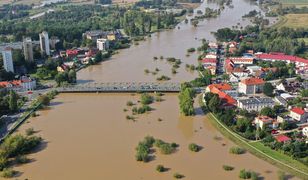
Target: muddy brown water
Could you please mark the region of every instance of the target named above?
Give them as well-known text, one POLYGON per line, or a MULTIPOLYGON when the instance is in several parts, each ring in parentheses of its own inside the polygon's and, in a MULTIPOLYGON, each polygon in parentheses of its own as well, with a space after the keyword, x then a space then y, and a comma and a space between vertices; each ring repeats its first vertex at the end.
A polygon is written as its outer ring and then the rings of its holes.
POLYGON ((139 99, 139 95, 97 94, 68 94, 57 97, 49 110, 40 111, 40 117, 32 118, 29 123, 24 124, 20 130, 22 132, 31 126, 46 140, 47 144, 42 150, 28 156, 34 162, 14 168, 22 173, 21 178, 52 180, 57 179, 115 179, 119 180, 126 179, 154 179, 172 179, 175 171, 185 175, 187 179, 237 179, 240 170, 244 168, 254 170, 267 179, 277 179, 277 168, 248 153, 241 155, 231 155, 228 149, 235 145, 222 136, 197 109, 198 115, 194 117, 182 117, 179 112, 177 94, 169 94, 164 96, 165 101, 151 105, 155 110, 145 115, 139 115, 135 122, 126 119, 126 115, 132 111, 124 112, 122 108, 127 108, 126 103, 129 99, 136 103, 139 99), (136 162, 135 157, 135 147, 147 134, 168 142, 177 142, 180 146, 176 153, 169 155, 162 155, 157 151, 154 159, 148 163, 136 162), (204 148, 199 152, 195 153, 188 151, 188 145, 193 142, 204 148), (155 168, 160 163, 171 170, 163 173, 156 172, 155 168), (222 165, 230 165, 236 168, 232 171, 228 172, 222 169, 222 165), (221 137, 221 140, 216 140, 215 137, 221 137), (158 121, 159 117, 163 121, 158 121))
MULTIPOLYGON (((146 180, 171 179, 175 171, 185 175, 185 179, 199 180, 204 179, 238 179, 239 171, 244 168, 256 171, 262 177, 266 179, 277 179, 278 168, 248 153, 241 155, 233 155, 229 153, 229 148, 235 145, 232 142, 222 136, 210 123, 202 113, 196 102, 196 109, 197 115, 193 117, 182 117, 179 111, 177 94, 168 94, 163 97, 164 101, 150 105, 156 110, 148 114, 138 116, 135 122, 126 120, 126 116, 132 111, 124 112, 128 100, 138 101, 140 95, 122 94, 60 94, 52 103, 50 109, 39 112, 40 116, 31 119, 20 128, 18 133, 24 132, 27 128, 32 127, 36 130, 38 135, 44 138, 45 142, 38 151, 29 155, 33 162, 13 168, 20 172, 16 178, 34 180, 80 180, 88 179, 95 180, 121 180, 125 179, 132 180, 142 179, 146 180), (135 161, 135 147, 147 134, 168 142, 177 142, 180 146, 175 154, 167 155, 162 155, 157 151, 153 160, 148 163, 143 163, 135 161), (202 150, 197 153, 190 152, 187 145, 193 142, 203 146, 202 150), (159 163, 170 169, 163 173, 159 173, 154 169, 159 163), (229 172, 223 170, 222 165, 230 165, 236 168, 229 172), (214 138, 220 136, 220 141, 214 138), (158 118, 162 119, 161 123, 158 118)), ((82 70, 78 74, 78 83, 93 82, 142 82, 155 81, 159 75, 166 75, 170 77, 172 82, 181 82, 193 79, 198 73, 185 70, 185 64, 196 64, 198 53, 193 53, 187 58, 186 53, 187 48, 200 46, 202 38, 215 40, 211 32, 223 27, 230 27, 239 22, 243 26, 248 24, 247 20, 241 20, 241 16, 258 7, 245 0, 233 0, 234 8, 226 8, 218 18, 202 21, 196 29, 188 24, 180 23, 176 29, 153 34, 150 38, 136 46, 134 45, 129 49, 121 50, 119 54, 115 55, 109 60, 98 65, 92 66, 82 70), (153 61, 153 56, 161 56, 180 58, 183 62, 176 75, 171 75, 171 65, 162 60, 153 61), (144 68, 153 71, 157 66, 160 70, 156 76, 144 74, 144 68)), ((216 5, 203 3, 198 9, 204 10, 207 6, 216 7, 216 5)))

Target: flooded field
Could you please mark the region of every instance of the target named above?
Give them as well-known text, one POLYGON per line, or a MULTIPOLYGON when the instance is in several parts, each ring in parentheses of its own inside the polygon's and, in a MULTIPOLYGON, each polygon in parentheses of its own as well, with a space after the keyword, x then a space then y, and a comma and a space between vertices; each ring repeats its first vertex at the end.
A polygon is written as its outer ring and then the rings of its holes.
POLYGON ((267 179, 277 179, 277 168, 250 154, 238 155, 229 154, 229 150, 234 144, 222 136, 206 119, 197 107, 197 117, 182 117, 179 112, 177 94, 171 94, 163 96, 164 101, 151 105, 155 110, 145 115, 139 115, 135 122, 125 118, 131 111, 123 112, 124 108, 130 109, 126 106, 126 101, 131 100, 136 104, 139 99, 139 95, 97 94, 65 94, 58 97, 52 104, 51 109, 40 112, 40 116, 30 119, 30 123, 25 123, 19 131, 23 131, 29 127, 33 127, 47 142, 42 150, 29 156, 33 162, 14 169, 23 173, 20 178, 51 180, 58 179, 122 179, 172 179, 172 175, 177 172, 185 175, 186 179, 237 179, 240 170, 244 168, 256 171, 263 177, 267 179), (168 142, 175 142, 180 145, 176 153, 169 155, 163 155, 157 152, 154 159, 147 163, 135 161, 135 147, 147 134, 168 142), (193 142, 204 147, 200 152, 194 153, 188 150, 188 144, 193 142), (160 163, 171 170, 160 174, 154 169, 160 163), (232 171, 228 172, 222 169, 222 165, 230 165, 236 168, 232 171), (163 121, 158 121, 159 117, 163 121))

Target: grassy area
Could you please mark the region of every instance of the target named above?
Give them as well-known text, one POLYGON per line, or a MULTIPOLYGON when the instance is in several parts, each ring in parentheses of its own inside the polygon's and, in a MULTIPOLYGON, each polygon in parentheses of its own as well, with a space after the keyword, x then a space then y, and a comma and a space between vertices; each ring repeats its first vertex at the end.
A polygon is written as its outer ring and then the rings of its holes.
POLYGON ((308 26, 308 14, 288 14, 284 16, 282 16, 280 17, 280 21, 275 25, 274 26, 279 28, 282 27, 299 28, 307 28, 308 26))
POLYGON ((308 38, 298 38, 299 41, 304 41, 307 46, 308 44, 308 38))
POLYGON ((293 159, 289 156, 271 149, 271 148, 268 147, 263 145, 261 142, 251 142, 248 144, 250 144, 254 147, 258 149, 272 157, 276 159, 278 159, 286 163, 291 164, 292 164, 292 166, 305 172, 308 172, 308 167, 303 164, 300 162, 293 159))
POLYGON ((211 122, 224 136, 228 138, 234 142, 238 145, 244 148, 256 156, 278 167, 295 175, 304 179, 308 179, 308 167, 298 161, 295 160, 288 156, 264 146, 261 142, 247 142, 246 140, 230 130, 227 126, 220 125, 212 114, 208 114, 207 119, 211 121, 211 122), (287 166, 290 165, 294 168, 300 170, 298 171, 293 169, 287 166), (303 174, 306 173, 307 175, 303 174), (298 172, 301 171, 303 172, 298 172))
MULTIPOLYGON (((212 113, 208 113, 207 116, 207 120, 209 120, 224 136, 228 138, 234 142, 238 145, 244 148, 249 151, 249 152, 266 161, 278 167, 295 175, 304 179, 308 179, 308 167, 301 163, 295 160, 288 156, 264 146, 261 142, 249 142, 245 139, 239 135, 235 133, 229 128, 222 123, 217 119, 216 119, 212 113)), ((202 108, 206 113, 206 108, 201 100, 200 99, 200 104, 202 108)))

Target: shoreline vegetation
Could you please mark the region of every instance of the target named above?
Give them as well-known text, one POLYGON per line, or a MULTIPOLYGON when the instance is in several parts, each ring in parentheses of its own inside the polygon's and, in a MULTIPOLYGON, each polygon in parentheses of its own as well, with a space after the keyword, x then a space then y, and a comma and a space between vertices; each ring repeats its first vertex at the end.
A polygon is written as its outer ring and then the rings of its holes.
POLYGON ((306 178, 308 177, 308 167, 286 155, 280 153, 276 151, 272 150, 268 147, 264 146, 261 142, 255 141, 248 141, 239 135, 234 132, 229 128, 217 119, 213 113, 209 112, 206 106, 202 100, 202 96, 200 96, 199 102, 200 106, 207 118, 216 129, 220 131, 224 136, 232 141, 236 144, 248 151, 259 158, 264 160, 280 168, 289 172, 294 175, 305 179, 306 178))

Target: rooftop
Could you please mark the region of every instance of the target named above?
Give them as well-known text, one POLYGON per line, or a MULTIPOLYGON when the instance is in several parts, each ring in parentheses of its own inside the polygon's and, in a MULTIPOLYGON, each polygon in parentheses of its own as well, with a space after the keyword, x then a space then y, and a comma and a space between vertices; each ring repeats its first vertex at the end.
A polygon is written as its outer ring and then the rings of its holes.
POLYGON ((305 115, 305 110, 302 110, 304 109, 297 107, 295 107, 291 109, 291 111, 297 114, 303 115, 304 113, 305 115))
POLYGON ((263 79, 259 78, 248 78, 241 81, 241 83, 248 85, 257 85, 264 84, 265 83, 263 79))
POLYGON ((283 53, 273 52, 272 52, 268 54, 267 53, 257 54, 256 57, 260 59, 264 59, 281 60, 285 60, 293 62, 298 62, 307 63, 308 65, 308 60, 303 58, 297 57, 298 56, 287 55, 283 53))
POLYGON ((267 123, 268 122, 273 122, 274 120, 274 119, 267 116, 260 116, 256 117, 256 121, 257 120, 267 123))
POLYGON ((275 139, 279 142, 284 142, 292 140, 287 136, 282 134, 281 134, 276 136, 275 135, 275 139))
POLYGON ((257 104, 270 103, 274 103, 274 102, 271 98, 267 97, 257 98, 258 97, 254 97, 250 98, 237 100, 244 105, 253 104, 257 104))

